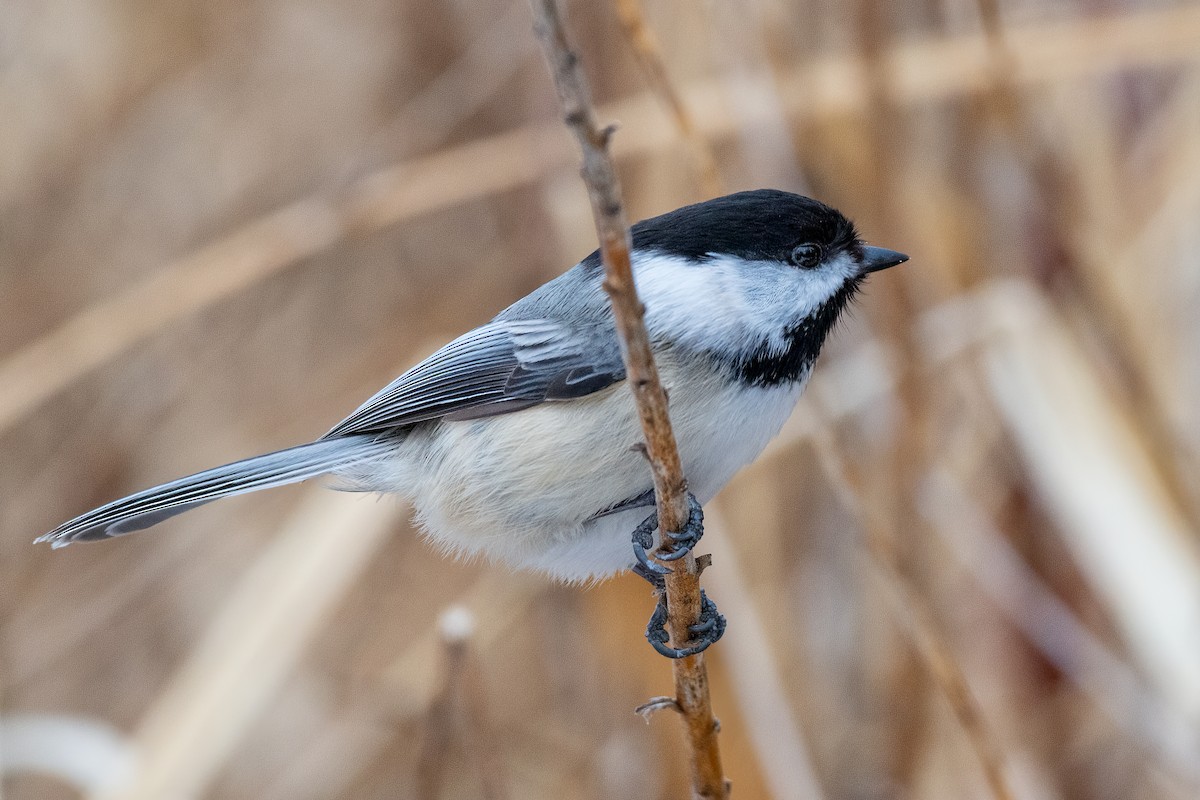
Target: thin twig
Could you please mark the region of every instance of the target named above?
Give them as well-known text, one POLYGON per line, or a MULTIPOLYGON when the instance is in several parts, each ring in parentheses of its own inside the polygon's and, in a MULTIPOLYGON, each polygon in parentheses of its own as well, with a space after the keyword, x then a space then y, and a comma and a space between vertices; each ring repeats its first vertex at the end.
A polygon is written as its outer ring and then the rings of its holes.
MULTIPOLYGON (((735 698, 740 704, 744 717, 756 721, 749 731, 764 780, 775 796, 819 800, 824 797, 808 746, 790 703, 780 700, 787 695, 767 629, 739 573, 735 551, 714 507, 706 513, 706 540, 714 553, 719 553, 723 568, 712 580, 740 623, 730 633, 733 655, 728 665, 735 678, 735 698)), ((712 146, 701 133, 681 94, 671 83, 658 41, 645 19, 641 0, 615 0, 618 15, 652 91, 669 111, 682 139, 690 146, 692 174, 704 197, 726 194, 712 146)), ((653 713, 668 708, 679 710, 673 698, 654 698, 635 710, 648 721, 653 713)))
POLYGON ((473 651, 472 641, 477 626, 473 612, 466 606, 452 605, 439 618, 439 629, 443 654, 443 684, 429 707, 425 722, 426 738, 416 769, 417 797, 430 799, 438 797, 445 782, 449 751, 457 734, 467 760, 474 769, 484 800, 501 800, 506 796, 503 760, 495 748, 486 708, 486 698, 479 665, 473 651))
MULTIPOLYGON (((437 626, 429 626, 405 640, 403 649, 380 673, 358 700, 322 729, 319 739, 297 754, 273 783, 258 795, 264 800, 309 800, 347 795, 373 765, 388 757, 397 737, 403 737, 429 719, 444 687, 446 649, 444 615, 437 626)), ((511 639, 514 629, 527 619, 532 606, 544 596, 547 587, 540 580, 491 570, 458 596, 451 606, 465 611, 475 621, 470 643, 473 662, 467 669, 475 670, 480 659, 489 659, 499 643, 511 639)), ((498 764, 491 772, 502 785, 503 768, 492 753, 487 753, 488 764, 498 764)), ((466 738, 468 757, 473 745, 466 738)))
POLYGON ((681 710, 675 698, 668 696, 656 696, 635 708, 634 712, 643 718, 648 724, 652 716, 660 711, 669 710, 681 713, 681 710))
POLYGON ((446 636, 443 624, 443 646, 442 683, 431 703, 421 726, 424 737, 413 772, 414 796, 420 800, 437 800, 448 768, 450 749, 454 743, 456 704, 466 657, 466 638, 458 635, 446 636))
MULTIPOLYGON (((661 530, 681 532, 687 520, 686 484, 668 415, 667 398, 657 372, 643 318, 644 309, 635 291, 630 256, 630 234, 621 203, 619 184, 608 150, 612 129, 599 127, 577 54, 572 50, 555 0, 531 0, 537 26, 567 124, 578 140, 583 153, 583 177, 588 189, 606 275, 604 287, 610 298, 630 387, 633 392, 646 441, 654 482, 661 530)), ((703 654, 673 661, 677 705, 684 719, 690 750, 690 771, 694 794, 701 798, 728 798, 728 788, 720 762, 717 736, 718 726, 712 711, 703 654)), ((676 647, 690 640, 688 628, 698 622, 700 614, 699 571, 690 553, 666 576, 668 628, 676 647)))

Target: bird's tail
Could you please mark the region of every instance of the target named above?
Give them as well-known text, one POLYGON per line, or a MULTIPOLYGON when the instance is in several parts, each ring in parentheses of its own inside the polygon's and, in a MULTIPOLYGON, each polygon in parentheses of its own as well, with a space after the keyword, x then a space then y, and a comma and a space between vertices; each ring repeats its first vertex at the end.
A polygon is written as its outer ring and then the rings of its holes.
POLYGON ((37 539, 38 543, 48 542, 56 549, 74 542, 100 540, 147 528, 173 516, 219 498, 295 483, 385 455, 394 450, 394 443, 378 440, 374 435, 358 435, 322 440, 220 466, 142 491, 99 507, 65 523, 37 539))

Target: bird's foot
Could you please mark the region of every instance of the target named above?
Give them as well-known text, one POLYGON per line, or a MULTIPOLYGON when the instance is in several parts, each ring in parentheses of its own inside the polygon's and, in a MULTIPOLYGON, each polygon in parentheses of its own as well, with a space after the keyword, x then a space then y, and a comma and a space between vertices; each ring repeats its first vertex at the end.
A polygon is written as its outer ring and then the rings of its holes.
MULTIPOLYGON (((654 533, 658 526, 658 514, 653 513, 637 526, 632 535, 632 544, 636 560, 632 570, 652 585, 657 595, 657 605, 647 626, 646 637, 655 650, 665 657, 674 659, 685 658, 702 652, 723 636, 727 620, 719 613, 715 605, 701 589, 701 607, 698 621, 689 627, 689 646, 678 648, 669 646, 670 636, 666 628, 668 612, 664 578, 673 571, 651 558, 649 552, 654 542, 654 533)), ((689 492, 687 496, 689 509, 688 519, 681 532, 662 532, 662 544, 655 556, 658 560, 671 561, 680 559, 692 550, 703 536, 703 510, 697 499, 689 492)))
MULTIPOLYGON (((691 551, 703 536, 703 510, 698 500, 689 492, 687 496, 689 511, 688 519, 681 531, 677 533, 666 531, 662 533, 662 542, 655 557, 662 561, 678 560, 691 551)), ((653 546, 653 535, 658 526, 658 517, 657 512, 648 517, 636 527, 632 535, 632 544, 637 563, 634 568, 635 572, 655 584, 650 575, 669 575, 670 569, 653 561, 647 552, 653 546)))
POLYGON ((632 570, 658 588, 662 588, 664 576, 672 571, 669 568, 657 563, 650 558, 648 552, 653 546, 654 539, 653 534, 658 525, 658 518, 656 512, 648 517, 634 529, 632 536, 632 546, 636 561, 632 570))
POLYGON ((726 627, 726 618, 719 613, 715 604, 707 598, 705 592, 701 590, 701 607, 699 619, 696 624, 689 626, 690 645, 680 648, 671 647, 668 643, 670 638, 666 628, 668 614, 666 595, 659 593, 658 603, 647 626, 646 637, 653 648, 663 656, 673 659, 685 658, 702 652, 722 637, 726 627))

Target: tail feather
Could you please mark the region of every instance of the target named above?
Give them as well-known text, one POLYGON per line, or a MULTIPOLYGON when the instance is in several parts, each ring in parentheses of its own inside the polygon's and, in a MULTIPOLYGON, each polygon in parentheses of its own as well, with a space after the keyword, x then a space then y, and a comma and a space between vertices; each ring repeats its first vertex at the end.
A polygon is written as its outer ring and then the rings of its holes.
POLYGON ((37 543, 49 543, 56 548, 78 541, 95 541, 147 528, 175 515, 220 498, 298 482, 387 454, 395 446, 370 434, 322 440, 220 466, 141 491, 97 508, 65 523, 37 539, 37 543))

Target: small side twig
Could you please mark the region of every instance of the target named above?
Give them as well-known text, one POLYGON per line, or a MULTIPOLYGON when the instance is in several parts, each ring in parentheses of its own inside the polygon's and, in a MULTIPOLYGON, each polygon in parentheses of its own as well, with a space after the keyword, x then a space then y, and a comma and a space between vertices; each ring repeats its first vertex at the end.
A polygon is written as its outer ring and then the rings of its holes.
MULTIPOLYGON (((570 48, 556 0, 531 0, 538 31, 567 124, 580 143, 583 155, 582 173, 589 193, 606 276, 604 287, 610 298, 630 386, 639 412, 654 481, 661 530, 680 532, 688 520, 686 485, 668 414, 667 397, 656 368, 632 274, 630 233, 621 202, 619 185, 608 147, 613 129, 599 127, 577 54, 570 48)), ((703 653, 673 661, 677 705, 685 723, 690 752, 690 771, 695 796, 725 800, 729 795, 720 760, 717 736, 718 724, 713 714, 703 653)), ((689 627, 699 621, 701 604, 697 561, 690 553, 676 562, 666 581, 669 633, 677 645, 690 640, 689 627)))
POLYGON ((648 725, 651 717, 658 712, 666 710, 671 710, 677 712, 682 712, 675 698, 668 696, 656 696, 635 708, 634 712, 643 718, 648 725))

